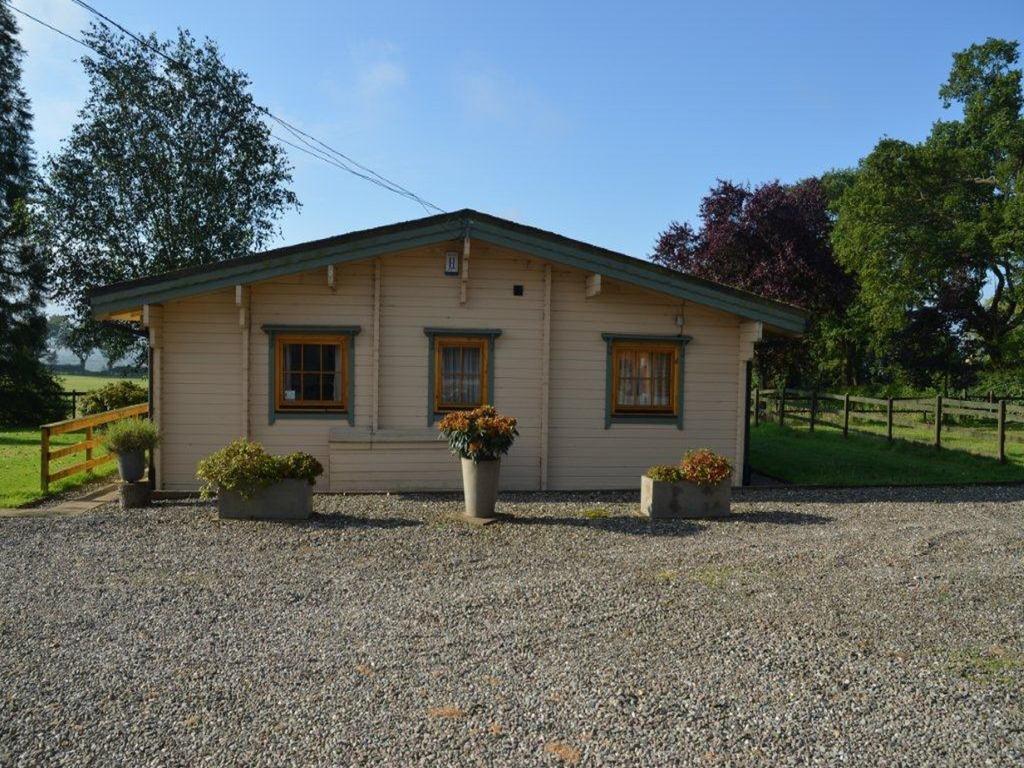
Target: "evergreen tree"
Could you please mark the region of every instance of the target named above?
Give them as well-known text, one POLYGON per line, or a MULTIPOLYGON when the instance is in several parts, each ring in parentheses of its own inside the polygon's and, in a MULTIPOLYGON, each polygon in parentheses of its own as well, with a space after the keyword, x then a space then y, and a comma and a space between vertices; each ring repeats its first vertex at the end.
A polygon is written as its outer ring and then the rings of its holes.
POLYGON ((36 424, 62 417, 64 408, 60 388, 40 359, 45 355, 48 331, 46 318, 42 311, 48 273, 41 252, 33 243, 28 197, 31 192, 34 172, 30 133, 32 117, 28 98, 21 85, 21 62, 24 52, 17 38, 18 29, 8 5, 0 1, 0 424, 36 424))

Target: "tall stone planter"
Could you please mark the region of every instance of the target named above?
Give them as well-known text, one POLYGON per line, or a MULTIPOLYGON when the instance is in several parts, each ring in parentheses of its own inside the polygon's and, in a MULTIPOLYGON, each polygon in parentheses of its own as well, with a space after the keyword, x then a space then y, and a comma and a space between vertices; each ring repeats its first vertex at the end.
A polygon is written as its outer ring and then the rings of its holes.
POLYGON ((727 478, 717 485, 703 488, 687 481, 675 483, 654 480, 646 476, 641 477, 641 514, 653 519, 716 518, 726 517, 730 514, 731 496, 730 478, 727 478))
POLYGON ((493 459, 476 462, 471 459, 461 458, 465 506, 466 510, 465 515, 466 519, 472 522, 490 522, 499 518, 495 511, 498 492, 501 459, 493 459))
POLYGON ((304 520, 310 518, 312 511, 312 498, 313 486, 305 480, 295 479, 285 479, 261 489, 247 499, 237 492, 220 490, 217 496, 218 514, 220 518, 235 519, 285 520, 304 520))

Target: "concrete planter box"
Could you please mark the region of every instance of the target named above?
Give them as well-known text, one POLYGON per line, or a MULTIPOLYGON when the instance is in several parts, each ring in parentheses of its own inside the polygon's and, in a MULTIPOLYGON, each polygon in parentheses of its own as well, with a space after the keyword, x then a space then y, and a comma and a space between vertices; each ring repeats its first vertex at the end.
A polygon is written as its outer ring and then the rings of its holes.
POLYGON ((466 510, 465 517, 472 521, 490 521, 497 518, 495 511, 498 492, 501 460, 497 459, 475 462, 471 459, 461 458, 465 506, 466 510))
POLYGON ((218 514, 220 518, 238 519, 285 520, 306 520, 312 515, 312 496, 313 486, 305 480, 287 479, 261 489, 248 499, 244 499, 238 492, 220 490, 217 499, 218 514))
POLYGON ((654 519, 695 518, 713 518, 724 517, 730 514, 731 490, 729 477, 716 486, 703 488, 686 481, 674 483, 653 480, 645 475, 641 477, 641 514, 654 519))

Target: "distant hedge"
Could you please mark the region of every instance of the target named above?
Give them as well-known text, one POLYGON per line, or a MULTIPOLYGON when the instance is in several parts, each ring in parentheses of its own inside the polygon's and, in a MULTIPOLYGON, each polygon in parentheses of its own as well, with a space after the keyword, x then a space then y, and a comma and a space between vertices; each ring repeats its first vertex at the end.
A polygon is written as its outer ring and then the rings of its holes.
POLYGON ((83 415, 90 415, 128 406, 148 402, 148 389, 130 380, 126 380, 107 384, 86 394, 82 399, 81 411, 83 415))

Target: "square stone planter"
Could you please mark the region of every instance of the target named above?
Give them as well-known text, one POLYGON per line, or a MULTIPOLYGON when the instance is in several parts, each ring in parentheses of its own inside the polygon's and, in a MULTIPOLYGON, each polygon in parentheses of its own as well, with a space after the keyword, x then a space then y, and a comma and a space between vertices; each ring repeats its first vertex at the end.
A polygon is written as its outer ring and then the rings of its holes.
POLYGON ((730 512, 731 488, 729 478, 710 488, 703 488, 686 481, 675 483, 656 481, 646 476, 641 477, 641 514, 654 519, 702 518, 718 518, 728 516, 730 512))
POLYGON ((218 514, 220 518, 237 519, 282 520, 306 520, 312 515, 312 496, 313 486, 305 480, 287 479, 258 490, 251 498, 245 499, 238 492, 219 490, 217 500, 218 514))

